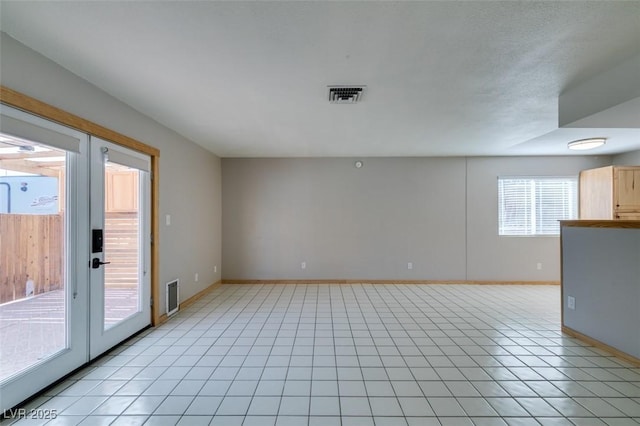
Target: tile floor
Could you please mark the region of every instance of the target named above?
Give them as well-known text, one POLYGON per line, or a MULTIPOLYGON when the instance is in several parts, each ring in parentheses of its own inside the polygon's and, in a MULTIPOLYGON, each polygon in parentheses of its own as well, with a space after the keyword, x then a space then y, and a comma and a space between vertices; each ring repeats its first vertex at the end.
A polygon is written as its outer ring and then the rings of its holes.
MULTIPOLYGON (((336 425, 415 426, 444 425, 640 425, 640 369, 560 334, 560 288, 555 286, 381 285, 286 285, 223 285, 154 330, 149 329, 29 404, 27 408, 56 409, 59 417, 47 424, 118 425, 187 425, 330 426, 336 425)), ((36 420, 20 420, 19 425, 44 423, 36 420)))

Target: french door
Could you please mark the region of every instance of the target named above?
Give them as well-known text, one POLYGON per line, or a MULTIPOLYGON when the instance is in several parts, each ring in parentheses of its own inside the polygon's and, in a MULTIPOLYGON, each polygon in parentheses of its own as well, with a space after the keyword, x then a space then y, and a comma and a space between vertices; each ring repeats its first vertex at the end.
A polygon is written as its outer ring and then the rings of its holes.
POLYGON ((7 410, 150 324, 150 212, 149 157, 4 105, 0 105, 0 408, 7 410))
POLYGON ((150 295, 150 157, 92 136, 91 141, 91 249, 90 272, 90 357, 94 358, 136 332, 149 325, 151 320, 150 295))

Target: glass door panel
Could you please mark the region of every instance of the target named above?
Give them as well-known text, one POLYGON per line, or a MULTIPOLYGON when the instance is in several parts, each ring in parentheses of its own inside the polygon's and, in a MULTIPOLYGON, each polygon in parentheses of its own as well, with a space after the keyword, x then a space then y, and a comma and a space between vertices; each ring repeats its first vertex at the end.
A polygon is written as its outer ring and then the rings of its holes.
POLYGON ((32 366, 68 347, 67 342, 67 309, 65 295, 65 246, 66 234, 64 215, 66 152, 34 142, 22 140, 0 133, 0 187, 4 188, 0 195, 0 276, 0 371, 0 381, 32 366))
POLYGON ((88 223, 88 206, 77 201, 79 197, 87 198, 88 156, 86 135, 2 105, 0 111, 2 130, 0 134, 0 404, 4 411, 88 361, 87 344, 87 290, 79 282, 87 282, 86 260, 76 254, 85 251, 87 245, 83 241, 88 223))
POLYGON ((136 332, 149 325, 151 321, 149 256, 150 252, 150 186, 149 177, 150 157, 97 138, 92 138, 91 149, 91 203, 92 207, 91 220, 92 233, 100 239, 100 243, 93 242, 91 263, 90 356, 94 358, 136 332))
POLYGON ((104 240, 105 258, 107 262, 104 267, 104 329, 107 329, 141 311, 140 305, 142 288, 141 251, 140 236, 141 232, 139 195, 140 175, 141 171, 109 161, 106 161, 104 174, 105 184, 104 240))

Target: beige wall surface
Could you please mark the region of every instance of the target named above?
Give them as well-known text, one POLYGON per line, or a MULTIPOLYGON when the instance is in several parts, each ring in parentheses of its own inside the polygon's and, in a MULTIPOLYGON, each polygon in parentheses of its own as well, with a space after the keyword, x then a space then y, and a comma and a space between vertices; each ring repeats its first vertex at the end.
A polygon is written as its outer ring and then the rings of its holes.
POLYGON ((638 307, 640 299, 640 229, 607 228, 567 226, 563 229, 563 285, 563 325, 621 351, 640 359, 640 332, 638 328, 640 321, 640 311, 638 307), (568 296, 574 297, 575 309, 568 309, 568 296))
POLYGON ((560 277, 560 261, 559 238, 555 236, 531 237, 498 236, 498 206, 497 177, 516 176, 578 176, 580 170, 609 165, 612 159, 607 156, 568 156, 566 157, 488 157, 468 159, 467 185, 467 277, 471 280, 505 280, 558 281, 560 277), (541 263, 541 270, 537 269, 537 263, 541 263))
POLYGON ((637 151, 633 151, 626 153, 617 155, 613 157, 613 165, 632 166, 636 166, 640 165, 640 150, 635 150, 637 151))
POLYGON ((221 162, 218 157, 123 103, 53 62, 0 32, 0 84, 155 147, 160 150, 160 233, 158 240, 160 247, 160 280, 161 313, 164 313, 164 283, 175 278, 181 278, 180 300, 188 298, 220 279, 221 273, 221 162), (171 226, 165 226, 166 214, 171 214, 171 226), (199 283, 194 282, 195 272, 199 273, 199 283), (218 271, 214 274, 214 266, 218 266, 218 271))
POLYGON ((516 280, 539 281, 559 280, 559 237, 498 237, 497 177, 514 175, 577 176, 580 170, 610 164, 611 157, 493 157, 482 158, 363 158, 364 166, 360 169, 354 168, 355 158, 287 159, 223 159, 223 253, 224 279, 400 279, 455 280, 516 280), (406 268, 410 261, 414 269, 406 268), (306 261, 306 270, 300 267, 306 261))
POLYGON ((225 278, 240 279, 406 279, 428 277, 435 279, 464 279, 465 263, 464 234, 465 220, 465 159, 368 158, 361 169, 355 168, 353 158, 323 158, 319 159, 223 159, 223 261, 225 278), (413 270, 406 269, 409 262, 413 262, 413 270), (306 270, 300 267, 306 261, 306 270))

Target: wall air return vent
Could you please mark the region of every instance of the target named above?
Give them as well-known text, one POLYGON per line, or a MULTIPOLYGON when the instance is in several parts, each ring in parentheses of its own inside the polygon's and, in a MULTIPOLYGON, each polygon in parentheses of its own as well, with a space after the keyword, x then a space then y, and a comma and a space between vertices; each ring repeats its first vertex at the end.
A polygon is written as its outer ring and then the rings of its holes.
POLYGON ((171 315, 178 311, 179 307, 179 280, 177 279, 167 283, 166 286, 166 308, 167 316, 171 315))
POLYGON ((366 87, 367 86, 328 86, 329 90, 329 99, 330 103, 343 104, 353 104, 359 102, 362 98, 363 93, 366 87))

